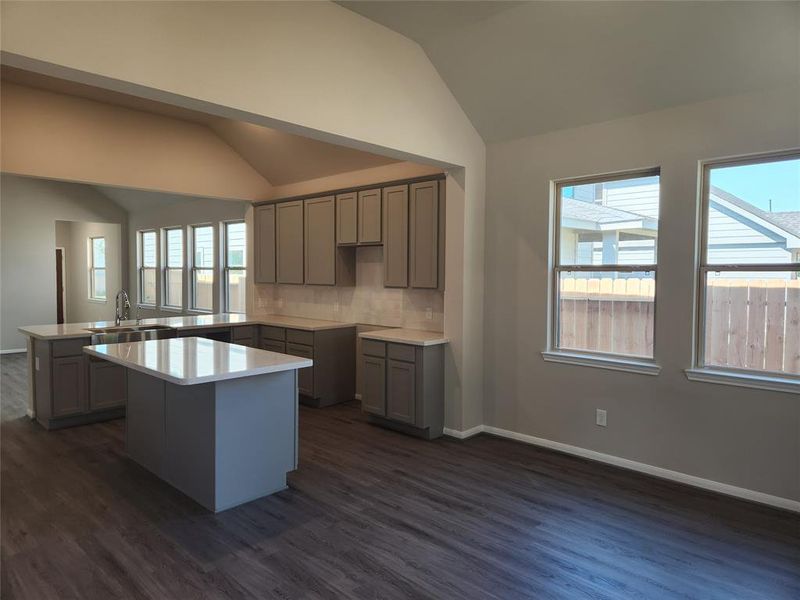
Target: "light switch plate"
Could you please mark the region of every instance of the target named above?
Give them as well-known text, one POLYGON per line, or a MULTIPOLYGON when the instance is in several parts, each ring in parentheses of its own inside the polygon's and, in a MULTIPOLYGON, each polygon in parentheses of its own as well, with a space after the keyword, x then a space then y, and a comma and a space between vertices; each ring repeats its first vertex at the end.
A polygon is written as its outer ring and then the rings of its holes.
POLYGON ((596 409, 596 423, 598 426, 607 427, 607 411, 603 409, 596 409))

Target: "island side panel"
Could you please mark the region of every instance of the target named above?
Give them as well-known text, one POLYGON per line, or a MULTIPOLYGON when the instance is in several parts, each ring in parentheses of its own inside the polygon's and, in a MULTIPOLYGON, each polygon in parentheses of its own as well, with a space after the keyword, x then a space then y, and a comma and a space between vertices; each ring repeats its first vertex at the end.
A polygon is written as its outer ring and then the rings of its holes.
POLYGON ((166 469, 165 478, 169 483, 189 496, 209 510, 216 511, 215 492, 215 465, 214 461, 215 443, 215 383, 192 385, 178 385, 167 382, 166 387, 165 436, 165 455, 166 469))
POLYGON ((298 400, 296 369, 282 372, 225 381, 216 382, 216 510, 220 511, 281 490, 286 488, 286 473, 296 469, 298 400))
POLYGON ((165 381, 128 368, 127 375, 126 449, 129 457, 161 478, 165 478, 165 381))

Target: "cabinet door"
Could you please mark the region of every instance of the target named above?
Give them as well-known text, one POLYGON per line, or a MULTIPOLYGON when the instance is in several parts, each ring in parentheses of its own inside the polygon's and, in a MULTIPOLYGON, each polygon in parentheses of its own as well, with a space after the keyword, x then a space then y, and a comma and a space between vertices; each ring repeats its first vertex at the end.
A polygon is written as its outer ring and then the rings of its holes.
POLYGON ((415 420, 415 364, 406 362, 389 359, 387 367, 387 417, 396 420, 413 424, 415 420))
POLYGON ((409 244, 409 270, 410 286, 414 288, 438 288, 439 212, 438 181, 429 181, 410 185, 409 211, 410 219, 409 244))
POLYGON ((383 231, 384 253, 384 287, 408 287, 408 185, 383 188, 383 231))
MULTIPOLYGON (((301 394, 314 398, 314 366, 306 368, 298 369, 298 387, 301 394)), ((313 361, 313 350, 311 347, 299 344, 286 343, 286 354, 312 359, 313 361)))
POLYGON ((89 359, 89 408, 93 411, 113 408, 124 406, 126 402, 126 369, 120 365, 106 361, 89 359))
POLYGON ((278 283, 291 284, 303 284, 303 200, 276 204, 276 238, 277 268, 276 279, 278 283))
POLYGON ((386 363, 385 359, 368 356, 362 356, 361 368, 362 372, 362 387, 361 402, 363 411, 383 416, 386 416, 386 406, 385 367, 386 363))
POLYGON ((276 283, 276 254, 275 205, 255 206, 254 217, 254 243, 255 277, 255 283, 276 283))
POLYGON ((304 218, 305 234, 305 283, 313 285, 336 285, 336 252, 335 229, 335 203, 333 195, 327 197, 310 199, 305 201, 305 214, 304 218))
POLYGON ((87 366, 84 357, 80 356, 57 358, 53 359, 52 384, 53 417, 62 417, 82 413, 86 408, 86 387, 85 383, 87 366))
POLYGON ((382 241, 382 212, 381 189, 369 190, 358 192, 358 244, 380 244, 382 241))
POLYGON ((358 243, 357 218, 358 209, 357 202, 357 194, 353 192, 345 194, 336 195, 337 245, 351 245, 358 243))

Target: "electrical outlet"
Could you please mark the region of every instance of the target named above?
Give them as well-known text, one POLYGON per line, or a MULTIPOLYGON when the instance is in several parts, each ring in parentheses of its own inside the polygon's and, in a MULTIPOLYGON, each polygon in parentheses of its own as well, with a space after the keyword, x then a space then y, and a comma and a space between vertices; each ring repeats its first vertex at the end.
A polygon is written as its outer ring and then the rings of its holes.
POLYGON ((266 302, 264 298, 260 297, 257 300, 257 304, 258 308, 265 308, 266 306, 266 302))
POLYGON ((426 310, 425 315, 427 320, 432 320, 433 315, 432 308, 428 307, 426 310))
POLYGON ((279 298, 276 303, 278 308, 282 308, 283 306, 283 299, 279 298))
POLYGON ((338 301, 336 302, 335 302, 333 307, 333 311, 338 313, 340 309, 340 305, 338 301))
POLYGON ((40 370, 40 361, 39 357, 35 357, 35 370, 38 371, 40 370))
POLYGON ((604 427, 608 426, 607 425, 607 411, 603 409, 596 409, 596 425, 604 427))

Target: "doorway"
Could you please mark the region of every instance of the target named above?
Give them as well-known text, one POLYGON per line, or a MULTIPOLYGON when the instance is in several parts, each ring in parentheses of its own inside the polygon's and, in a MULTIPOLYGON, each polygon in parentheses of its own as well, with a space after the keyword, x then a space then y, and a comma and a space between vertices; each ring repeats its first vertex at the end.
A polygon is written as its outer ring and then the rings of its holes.
POLYGON ((57 324, 64 324, 65 306, 65 302, 64 267, 65 263, 64 256, 64 248, 56 248, 55 252, 56 266, 56 297, 57 319, 57 324))

